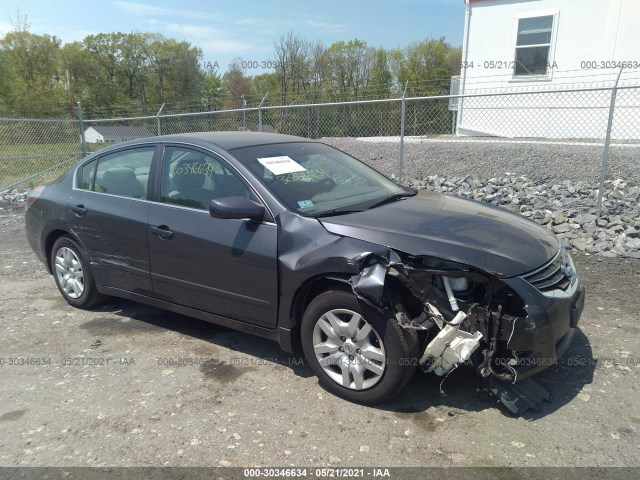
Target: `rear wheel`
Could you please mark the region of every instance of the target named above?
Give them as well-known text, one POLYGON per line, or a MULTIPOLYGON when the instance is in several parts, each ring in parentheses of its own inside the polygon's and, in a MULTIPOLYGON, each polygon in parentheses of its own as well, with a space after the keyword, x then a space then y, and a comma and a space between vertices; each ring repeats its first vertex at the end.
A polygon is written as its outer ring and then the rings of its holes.
POLYGON ((400 327, 395 318, 389 318, 378 310, 360 301, 350 291, 332 290, 319 295, 308 306, 303 317, 301 329, 301 342, 305 356, 310 366, 325 387, 333 393, 348 400, 360 403, 371 404, 387 401, 399 392, 411 378, 417 365, 418 343, 417 335, 400 327))
POLYGON ((55 241, 51 253, 51 266, 57 287, 64 298, 70 305, 81 308, 89 308, 104 300, 104 296, 98 292, 86 258, 80 246, 68 236, 62 236, 55 241))

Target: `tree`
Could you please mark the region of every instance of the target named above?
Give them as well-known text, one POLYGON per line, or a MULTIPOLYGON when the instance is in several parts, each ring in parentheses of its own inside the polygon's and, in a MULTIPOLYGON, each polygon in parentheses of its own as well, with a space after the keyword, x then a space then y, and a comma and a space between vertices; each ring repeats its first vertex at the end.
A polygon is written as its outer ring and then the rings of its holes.
POLYGON ((7 88, 11 93, 7 95, 12 97, 11 102, 18 111, 31 114, 48 114, 55 113, 62 114, 62 105, 60 101, 64 93, 64 84, 61 79, 60 70, 60 40, 53 36, 47 35, 36 35, 21 27, 19 29, 9 32, 0 41, 0 48, 2 52, 3 64, 2 68, 5 72, 6 78, 2 81, 13 83, 7 88))
POLYGON ((293 95, 291 100, 301 93, 306 92, 308 84, 308 62, 307 57, 308 45, 306 41, 292 32, 289 32, 285 35, 281 36, 278 40, 274 42, 274 51, 278 66, 278 70, 280 81, 280 88, 281 104, 287 103, 288 95, 293 95))
POLYGON ((176 58, 175 67, 172 71, 173 86, 176 93, 176 99, 183 101, 190 99, 194 99, 199 97, 202 89, 202 83, 204 78, 204 74, 200 68, 200 64, 202 57, 202 50, 198 47, 192 46, 188 41, 181 41, 175 46, 176 52, 176 58))
POLYGON ((312 96, 312 101, 316 102, 322 97, 326 83, 330 75, 329 72, 329 60, 326 48, 324 46, 321 42, 317 41, 309 44, 307 51, 309 76, 310 92, 312 96))
POLYGON ((65 77, 65 86, 68 98, 70 115, 74 116, 74 106, 77 99, 83 101, 97 76, 97 71, 99 67, 91 57, 85 48, 83 42, 72 42, 64 45, 61 51, 61 57, 62 67, 66 78, 68 75, 68 85, 65 77))
POLYGON ((265 72, 267 73, 262 73, 255 76, 251 79, 253 86, 253 91, 261 100, 267 92, 271 98, 277 99, 279 96, 279 77, 277 72, 265 72))
POLYGON ((21 92, 19 78, 10 64, 10 60, 6 51, 1 49, 0 50, 0 110, 9 112, 15 111, 17 100, 21 92))
POLYGON ((392 88, 392 75, 390 70, 387 52, 384 49, 380 48, 375 50, 373 64, 371 70, 371 78, 372 94, 381 97, 387 97, 390 95, 392 88))
POLYGON ((149 39, 149 34, 141 33, 131 33, 122 35, 118 39, 119 58, 118 66, 120 71, 125 75, 127 82, 127 93, 130 99, 139 99, 142 103, 146 103, 146 87, 145 82, 147 74, 148 60, 148 54, 147 43, 149 39))
POLYGON ((227 71, 222 78, 225 93, 224 108, 243 108, 243 100, 253 93, 253 85, 251 79, 245 76, 245 72, 242 68, 242 58, 235 58, 231 62, 227 71))
POLYGON ((177 42, 172 39, 166 39, 162 34, 152 34, 147 38, 146 53, 147 59, 151 75, 151 86, 150 101, 157 103, 165 103, 168 98, 167 85, 173 69, 175 67, 177 51, 177 42))
POLYGON ((217 110, 221 108, 222 104, 223 82, 221 76, 212 70, 205 74, 203 82, 203 106, 210 110, 217 110))
POLYGON ((106 34, 102 33, 95 35, 90 35, 85 38, 83 42, 87 50, 101 70, 96 77, 88 96, 92 104, 98 105, 109 108, 110 106, 127 103, 125 90, 118 77, 121 54, 120 50, 121 44, 121 39, 124 34, 118 32, 106 34))
POLYGON ((358 99, 363 89, 370 83, 370 75, 373 64, 375 50, 367 46, 366 42, 356 39, 346 42, 340 41, 331 45, 327 51, 329 69, 331 73, 330 84, 336 98, 345 100, 348 98, 358 99))
MULTIPOLYGON (((75 101, 81 101, 87 116, 117 115, 125 108, 128 115, 135 106, 138 113, 155 113, 161 104, 167 103, 178 109, 204 108, 213 109, 242 107, 244 98, 254 107, 268 91, 270 103, 282 104, 383 98, 398 94, 405 82, 409 83, 408 95, 429 95, 442 93, 448 89, 451 76, 459 73, 461 50, 446 43, 444 38, 423 40, 399 49, 372 48, 360 39, 336 42, 327 48, 319 41, 311 42, 292 32, 280 36, 274 43, 276 66, 273 71, 250 76, 241 68, 242 58, 235 58, 223 76, 202 66, 202 49, 188 42, 172 39, 157 33, 101 33, 87 36, 82 42, 70 42, 61 47, 61 40, 49 35, 37 35, 30 32, 27 19, 18 15, 13 30, 0 39, 0 109, 9 114, 56 115, 72 114, 75 101)), ((345 130, 324 132, 336 135, 358 130, 388 131, 383 110, 388 106, 343 105, 321 111, 315 109, 304 117, 305 131, 320 135, 322 124, 346 125, 345 130), (375 117, 376 124, 367 125, 362 119, 375 117), (324 114, 334 116, 331 121, 320 116, 324 114)), ((413 102, 414 125, 418 128, 420 121, 417 104, 413 102)), ((286 121, 294 124, 299 121, 291 109, 286 121)), ((283 110, 280 121, 285 122, 283 110)))
POLYGON ((455 49, 445 42, 444 37, 437 40, 433 39, 425 40, 411 44, 405 48, 403 61, 398 71, 398 80, 402 85, 405 81, 409 81, 410 92, 414 95, 428 95, 441 94, 448 88, 450 77, 459 71, 459 65, 455 63, 459 53, 459 49, 455 49))

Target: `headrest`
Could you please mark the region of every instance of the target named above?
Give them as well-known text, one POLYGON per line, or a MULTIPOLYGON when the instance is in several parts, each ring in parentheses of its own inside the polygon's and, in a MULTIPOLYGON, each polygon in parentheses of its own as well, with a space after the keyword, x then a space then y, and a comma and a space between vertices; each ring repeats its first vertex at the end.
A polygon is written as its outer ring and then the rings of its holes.
POLYGON ((134 171, 130 168, 124 167, 118 167, 107 170, 104 174, 104 180, 111 183, 122 183, 134 181, 138 182, 137 181, 134 171))
POLYGON ((172 185, 173 188, 178 190, 196 188, 201 188, 209 172, 208 168, 209 166, 203 156, 197 156, 193 155, 178 161, 173 172, 172 185))

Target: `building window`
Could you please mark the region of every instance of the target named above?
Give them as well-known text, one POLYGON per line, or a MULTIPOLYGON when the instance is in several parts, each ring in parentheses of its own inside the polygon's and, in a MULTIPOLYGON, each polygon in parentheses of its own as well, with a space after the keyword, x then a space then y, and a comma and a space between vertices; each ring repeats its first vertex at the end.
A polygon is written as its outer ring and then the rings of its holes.
POLYGON ((551 43, 553 23, 553 15, 519 19, 516 45, 515 64, 515 75, 519 76, 532 75, 546 75, 549 67, 549 55, 551 48, 551 43))

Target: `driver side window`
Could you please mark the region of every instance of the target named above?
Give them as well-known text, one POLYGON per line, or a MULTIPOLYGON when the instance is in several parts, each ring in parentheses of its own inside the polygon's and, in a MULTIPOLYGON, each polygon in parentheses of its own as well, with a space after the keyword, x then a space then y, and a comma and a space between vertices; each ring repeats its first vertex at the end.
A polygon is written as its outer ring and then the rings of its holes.
POLYGON ((210 201, 218 198, 238 196, 253 199, 253 195, 239 178, 217 159, 200 151, 179 147, 166 147, 164 155, 161 183, 161 202, 186 206, 199 209, 208 210, 210 201))

